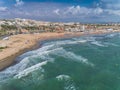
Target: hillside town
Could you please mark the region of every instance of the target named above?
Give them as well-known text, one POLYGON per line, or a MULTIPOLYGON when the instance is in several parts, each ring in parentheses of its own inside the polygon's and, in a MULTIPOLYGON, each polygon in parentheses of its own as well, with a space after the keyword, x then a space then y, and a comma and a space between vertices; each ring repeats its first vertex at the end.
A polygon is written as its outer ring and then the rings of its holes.
POLYGON ((25 19, 15 18, 17 19, 12 19, 0 20, 0 36, 9 35, 24 34, 40 33, 45 32, 59 32, 57 33, 66 32, 83 32, 92 31, 90 32, 94 31, 92 32, 99 30, 110 31, 119 30, 120 28, 120 23, 114 23, 98 24, 85 24, 77 22, 61 23, 63 22, 53 22, 55 23, 51 22, 40 21, 25 19))

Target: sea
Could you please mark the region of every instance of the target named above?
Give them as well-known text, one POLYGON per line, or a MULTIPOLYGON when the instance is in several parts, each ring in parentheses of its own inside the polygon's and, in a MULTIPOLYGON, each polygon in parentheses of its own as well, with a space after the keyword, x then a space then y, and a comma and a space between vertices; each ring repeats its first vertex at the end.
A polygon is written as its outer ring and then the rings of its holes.
POLYGON ((35 50, 29 51, 17 57, 16 62, 15 64, 11 66, 0 72, 0 90, 120 90, 120 33, 110 33, 112 34, 91 35, 87 35, 83 36, 64 39, 57 39, 40 42, 42 43, 40 47, 41 48, 39 48, 35 50))

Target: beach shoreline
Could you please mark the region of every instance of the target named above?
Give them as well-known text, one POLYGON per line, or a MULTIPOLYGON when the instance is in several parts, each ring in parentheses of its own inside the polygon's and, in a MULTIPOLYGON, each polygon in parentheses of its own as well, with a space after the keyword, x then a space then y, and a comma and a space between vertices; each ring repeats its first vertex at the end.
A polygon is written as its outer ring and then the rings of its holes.
MULTIPOLYGON (((28 51, 36 49, 40 47, 39 43, 42 41, 47 40, 57 39, 68 38, 81 36, 86 35, 92 35, 107 34, 111 33, 113 32, 105 32, 101 31, 98 31, 94 32, 90 32, 86 34, 83 32, 79 32, 75 33, 71 32, 65 33, 41 33, 37 34, 39 33, 35 34, 23 34, 15 35, 10 37, 9 40, 1 40, 0 43, 4 43, 6 44, 8 48, 3 49, 0 53, 0 70, 2 70, 12 65, 15 61, 16 57, 17 57, 22 54, 28 51)), ((119 32, 120 31, 114 31, 113 33, 119 32)))

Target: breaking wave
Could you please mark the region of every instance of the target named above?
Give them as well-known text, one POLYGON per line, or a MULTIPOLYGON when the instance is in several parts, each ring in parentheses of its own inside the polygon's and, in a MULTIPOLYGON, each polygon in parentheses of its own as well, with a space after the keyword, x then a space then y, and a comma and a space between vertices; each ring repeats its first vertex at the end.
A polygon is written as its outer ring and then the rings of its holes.
MULTIPOLYGON (((55 57, 52 56, 55 56, 62 57, 69 61, 70 60, 74 62, 81 63, 85 65, 88 65, 94 67, 92 66, 96 66, 86 58, 81 55, 78 55, 73 52, 74 51, 69 51, 65 48, 63 47, 66 45, 84 44, 88 43, 92 45, 95 45, 100 47, 115 46, 115 47, 120 45, 118 45, 113 43, 110 43, 101 41, 101 39, 110 37, 111 38, 115 36, 115 34, 110 34, 110 35, 98 37, 92 36, 88 37, 74 38, 67 40, 60 40, 52 41, 44 43, 42 47, 36 50, 30 51, 18 57, 17 62, 15 65, 11 66, 3 71, 0 72, 0 82, 2 82, 6 80, 10 80, 8 79, 11 78, 19 79, 26 76, 35 71, 39 69, 42 73, 44 72, 44 68, 42 68, 42 66, 47 65, 48 62, 54 63, 55 57)), ((71 79, 71 77, 65 75, 61 75, 56 77, 58 80, 63 80, 67 81, 67 79, 71 79)), ((76 90, 73 86, 72 88, 72 84, 68 84, 70 85, 65 85, 65 90, 76 90)))
POLYGON ((65 82, 64 83, 64 90, 77 90, 76 85, 72 78, 68 75, 63 75, 65 74, 61 75, 60 75, 55 78, 59 81, 65 82))
POLYGON ((47 64, 47 61, 43 61, 45 62, 39 63, 28 68, 20 72, 16 75, 15 74, 14 78, 18 78, 18 79, 28 75, 30 73, 36 70, 41 69, 42 72, 45 72, 43 71, 45 70, 40 67, 47 64))
POLYGON ((57 51, 53 53, 52 54, 66 58, 69 58, 67 59, 72 60, 76 62, 83 63, 89 65, 94 66, 94 64, 89 62, 88 59, 85 58, 79 55, 77 55, 72 52, 66 51, 66 50, 62 48, 59 48, 55 50, 57 50, 57 51))
POLYGON ((42 47, 36 50, 31 51, 24 54, 20 56, 19 55, 18 63, 8 68, 1 72, 0 73, 0 81, 3 82, 1 81, 6 80, 10 78, 11 77, 18 78, 18 79, 22 77, 26 76, 30 73, 36 70, 41 68, 41 66, 47 64, 48 61, 53 62, 54 60, 54 58, 50 56, 50 54, 52 55, 56 55, 62 57, 67 58, 76 62, 78 62, 93 66, 95 65, 91 63, 87 60, 87 59, 79 55, 74 54, 73 52, 67 51, 60 45, 66 44, 64 45, 69 44, 75 44, 79 42, 77 41, 75 41, 73 42, 69 40, 65 41, 58 41, 57 43, 57 41, 53 43, 54 42, 50 43, 44 43, 46 44, 42 47))
POLYGON ((102 42, 97 41, 93 41, 95 42, 91 42, 91 44, 96 45, 101 47, 105 47, 106 46, 100 43, 102 42))

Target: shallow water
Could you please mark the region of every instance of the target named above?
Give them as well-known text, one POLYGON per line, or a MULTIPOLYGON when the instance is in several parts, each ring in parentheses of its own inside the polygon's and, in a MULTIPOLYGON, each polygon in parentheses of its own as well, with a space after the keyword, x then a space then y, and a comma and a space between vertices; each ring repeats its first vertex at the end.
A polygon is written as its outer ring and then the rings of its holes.
POLYGON ((42 47, 36 50, 30 51, 18 57, 19 59, 18 63, 15 65, 10 67, 5 70, 0 72, 0 90, 120 90, 120 84, 119 86, 120 80, 120 34, 118 33, 116 34, 111 34, 95 36, 86 36, 75 38, 56 40, 49 41, 45 42, 43 42, 42 47))

